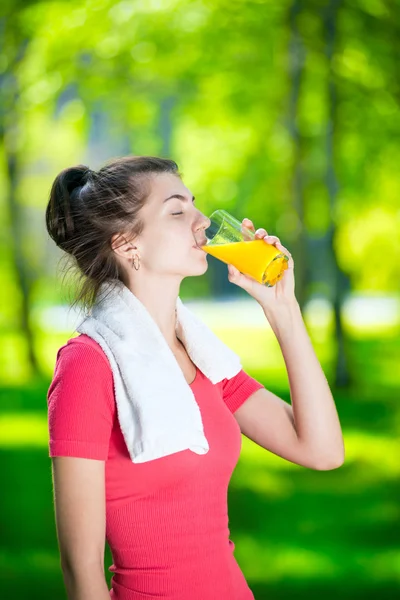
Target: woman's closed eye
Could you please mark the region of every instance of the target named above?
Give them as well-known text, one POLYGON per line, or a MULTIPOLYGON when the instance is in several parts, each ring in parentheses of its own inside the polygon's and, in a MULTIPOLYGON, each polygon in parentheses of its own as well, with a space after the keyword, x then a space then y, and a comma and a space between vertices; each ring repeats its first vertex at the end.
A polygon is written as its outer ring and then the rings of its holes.
POLYGON ((179 215, 183 214, 183 211, 175 213, 170 213, 173 215, 179 215))

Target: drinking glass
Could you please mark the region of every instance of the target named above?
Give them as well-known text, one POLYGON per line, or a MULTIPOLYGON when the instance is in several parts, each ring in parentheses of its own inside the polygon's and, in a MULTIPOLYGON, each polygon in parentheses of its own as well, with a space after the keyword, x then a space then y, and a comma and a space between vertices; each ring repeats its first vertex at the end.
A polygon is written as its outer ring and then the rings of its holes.
POLYGON ((274 286, 282 277, 288 266, 289 257, 273 245, 267 243, 262 239, 255 238, 255 233, 245 227, 235 218, 225 210, 219 209, 212 213, 209 218, 211 222, 209 227, 204 231, 207 242, 200 247, 206 252, 227 264, 232 264, 241 272, 270 287, 274 286))

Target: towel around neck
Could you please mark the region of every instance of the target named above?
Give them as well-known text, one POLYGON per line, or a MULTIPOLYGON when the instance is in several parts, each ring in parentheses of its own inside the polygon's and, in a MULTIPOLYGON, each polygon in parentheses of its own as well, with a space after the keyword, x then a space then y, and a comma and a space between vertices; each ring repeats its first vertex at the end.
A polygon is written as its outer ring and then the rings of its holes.
MULTIPOLYGON (((108 358, 113 374, 115 397, 119 422, 132 462, 138 463, 148 461, 186 449, 201 454, 206 453, 209 448, 204 432, 200 411, 193 393, 172 351, 158 326, 143 303, 120 281, 102 284, 91 312, 76 328, 78 332, 88 335, 98 343, 108 358)), ((213 333, 181 300, 178 295, 176 302, 176 333, 192 361, 212 383, 231 378, 242 369, 240 358, 213 333)))

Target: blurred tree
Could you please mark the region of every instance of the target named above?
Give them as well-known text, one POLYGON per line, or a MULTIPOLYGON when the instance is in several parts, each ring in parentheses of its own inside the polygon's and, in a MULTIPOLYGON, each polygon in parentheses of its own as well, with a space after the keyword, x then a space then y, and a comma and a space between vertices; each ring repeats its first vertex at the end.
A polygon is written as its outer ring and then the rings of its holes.
POLYGON ((0 146, 3 150, 4 156, 4 164, 7 181, 7 187, 6 198, 8 202, 8 214, 7 218, 10 234, 7 238, 8 251, 16 275, 21 298, 21 305, 19 317, 19 326, 26 341, 28 360, 34 374, 38 375, 40 371, 34 348, 34 337, 30 317, 30 291, 32 279, 23 250, 25 233, 22 207, 18 200, 17 191, 20 180, 20 154, 21 118, 18 108, 20 93, 19 81, 16 75, 19 65, 24 59, 30 40, 20 18, 21 9, 35 4, 35 0, 4 0, 0 7, 0 43, 5 59, 5 67, 0 74, 0 146))
POLYGON ((293 254, 296 258, 296 294, 299 304, 303 307, 307 298, 308 290, 308 283, 309 261, 307 255, 307 230, 304 217, 305 213, 302 169, 303 169, 302 155, 303 141, 298 119, 298 113, 299 99, 301 94, 306 50, 298 26, 298 17, 304 7, 302 0, 294 0, 289 11, 289 28, 290 32, 289 47, 289 75, 291 79, 291 89, 289 97, 289 105, 288 126, 293 142, 293 165, 292 188, 294 213, 299 225, 294 242, 293 254))
MULTIPOLYGON (((338 345, 337 382, 348 382, 340 310, 350 283, 358 290, 398 290, 400 235, 398 205, 400 182, 398 175, 400 122, 397 53, 399 0, 285 1, 274 3, 233 0, 152 2, 104 0, 49 2, 3 2, 1 9, 5 54, 0 60, 2 111, 2 148, 6 150, 4 192, 13 240, 2 247, 1 269, 9 287, 15 270, 23 303, 20 329, 26 331, 33 366, 32 333, 29 329, 29 296, 41 301, 62 302, 53 267, 60 254, 48 241, 43 225, 45 204, 52 178, 67 165, 85 161, 95 169, 107 158, 125 153, 169 155, 176 160, 205 214, 222 207, 241 219, 246 216, 280 237, 296 259, 296 293, 302 306, 315 292, 328 298, 334 304, 338 345), (377 227, 381 234, 379 254, 372 234, 377 227)), ((212 260, 205 278, 189 278, 184 288, 189 295, 242 293, 228 282, 225 266, 212 260)), ((8 302, 7 315, 20 311, 17 302, 8 302)))
POLYGON ((331 268, 331 276, 329 280, 332 288, 331 295, 334 311, 335 333, 337 344, 335 376, 334 387, 345 387, 350 385, 350 375, 346 355, 345 337, 342 320, 342 314, 343 304, 350 289, 350 279, 339 266, 333 244, 337 233, 336 204, 338 184, 335 172, 335 138, 338 134, 337 111, 337 93, 334 73, 332 67, 332 62, 335 50, 338 16, 341 0, 330 0, 325 11, 325 22, 326 40, 325 51, 328 64, 328 78, 327 82, 328 90, 328 106, 326 128, 326 186, 328 194, 330 218, 328 227, 322 239, 327 247, 327 255, 331 268))

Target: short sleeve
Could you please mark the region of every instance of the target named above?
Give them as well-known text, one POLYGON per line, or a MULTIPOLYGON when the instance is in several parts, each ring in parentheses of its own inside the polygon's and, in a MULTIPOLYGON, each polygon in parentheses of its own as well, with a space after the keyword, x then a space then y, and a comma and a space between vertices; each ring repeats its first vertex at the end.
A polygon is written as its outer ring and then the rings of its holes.
POLYGON ((103 460, 107 459, 115 412, 115 407, 112 370, 105 356, 88 344, 71 341, 59 349, 53 378, 47 394, 49 439, 49 456, 70 456, 103 460))
POLYGON ((222 383, 223 400, 233 414, 245 401, 245 400, 257 390, 266 387, 243 370, 230 379, 224 379, 222 383))

